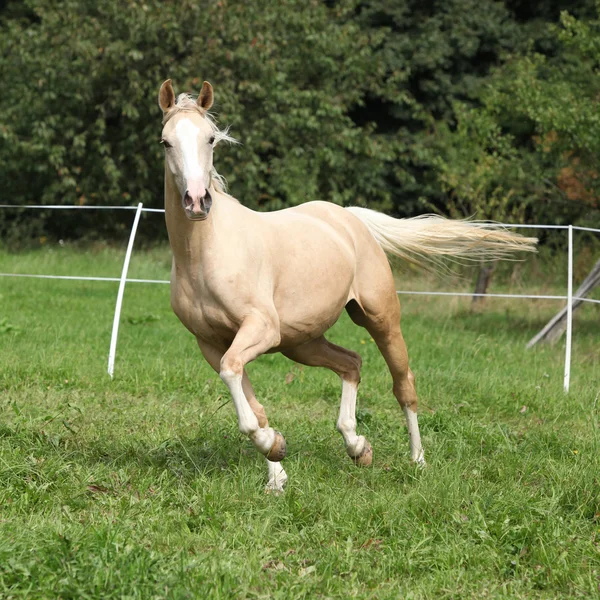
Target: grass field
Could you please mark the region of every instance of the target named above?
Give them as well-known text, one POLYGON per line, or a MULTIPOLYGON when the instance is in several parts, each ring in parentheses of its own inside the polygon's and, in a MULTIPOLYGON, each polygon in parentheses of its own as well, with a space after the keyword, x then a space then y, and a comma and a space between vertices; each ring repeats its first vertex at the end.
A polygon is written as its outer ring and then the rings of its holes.
MULTIPOLYGON (((344 316, 331 332, 331 340, 360 352, 365 360, 359 397, 359 432, 366 434, 374 447, 373 467, 358 470, 347 457, 335 427, 341 385, 332 373, 296 366, 280 356, 264 356, 248 369, 271 422, 287 438, 289 485, 282 496, 265 495, 266 468, 248 440, 241 436, 224 385, 202 360, 194 341, 170 311, 168 286, 131 284, 126 289, 114 381, 105 372, 117 284, 0 278, 0 598, 555 598, 600 596, 600 331, 598 306, 584 306, 575 319, 571 394, 562 393, 564 346, 525 351, 525 343, 558 308, 555 302, 489 300, 483 313, 470 314, 468 299, 403 297, 403 327, 420 396, 420 424, 428 465, 422 472, 410 465, 405 423, 392 395, 390 375, 369 336, 344 316)), ((67 247, 16 254, 0 253, 0 271, 119 276, 123 251, 98 246, 85 251, 67 247)), ((134 254, 130 277, 166 278, 169 270, 168 252, 157 249, 134 254)), ((508 281, 503 290, 564 293, 538 274, 535 285, 528 276, 508 281)), ((404 286, 427 287, 432 281, 410 281, 404 286)))

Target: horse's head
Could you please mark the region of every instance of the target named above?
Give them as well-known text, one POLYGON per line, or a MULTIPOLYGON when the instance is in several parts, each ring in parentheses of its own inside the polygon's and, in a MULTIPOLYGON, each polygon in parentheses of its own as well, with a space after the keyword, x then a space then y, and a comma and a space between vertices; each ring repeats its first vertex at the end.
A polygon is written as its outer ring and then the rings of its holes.
POLYGON ((161 141, 165 149, 165 158, 167 167, 172 176, 181 196, 183 208, 187 217, 192 220, 205 220, 208 216, 212 203, 212 199, 210 191, 213 174, 213 148, 218 138, 228 137, 219 131, 212 120, 208 118, 207 113, 213 103, 213 90, 211 84, 205 81, 196 102, 186 95, 180 95, 177 101, 170 79, 162 84, 159 94, 159 104, 163 112, 163 127, 161 141))

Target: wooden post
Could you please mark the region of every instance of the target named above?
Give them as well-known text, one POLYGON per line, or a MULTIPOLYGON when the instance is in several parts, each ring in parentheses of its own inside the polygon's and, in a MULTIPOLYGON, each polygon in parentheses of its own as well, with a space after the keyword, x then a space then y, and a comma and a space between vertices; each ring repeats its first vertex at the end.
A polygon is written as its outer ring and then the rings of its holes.
MULTIPOLYGON (((547 325, 535 336, 526 344, 529 349, 539 342, 549 343, 551 344, 558 341, 567 328, 567 322, 568 304, 549 321, 547 325)), ((573 295, 576 298, 582 298, 587 297, 592 290, 600 284, 600 258, 594 266, 582 284, 573 295)), ((575 298, 572 303, 572 311, 574 312, 583 302, 575 298)))

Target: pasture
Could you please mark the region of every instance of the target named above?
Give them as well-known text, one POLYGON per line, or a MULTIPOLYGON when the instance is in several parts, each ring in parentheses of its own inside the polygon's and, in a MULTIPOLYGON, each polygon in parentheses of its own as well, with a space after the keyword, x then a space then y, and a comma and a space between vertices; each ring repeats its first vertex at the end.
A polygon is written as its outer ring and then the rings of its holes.
MULTIPOLYGON (((359 470, 347 456, 335 427, 341 387, 338 377, 324 370, 299 367, 278 355, 262 357, 248 369, 272 425, 286 436, 289 449, 284 465, 290 479, 283 496, 266 495, 264 461, 240 432, 226 388, 202 358, 193 339, 170 311, 168 286, 128 284, 125 294, 114 381, 107 378, 106 364, 117 283, 0 278, 0 598, 543 598, 588 597, 600 595, 600 320, 597 306, 584 306, 575 317, 571 393, 563 394, 563 345, 525 350, 526 342, 558 308, 554 301, 487 300, 485 311, 472 315, 468 299, 402 296, 403 329, 420 399, 419 420, 428 467, 422 471, 410 465, 405 420, 391 392, 391 377, 369 335, 344 316, 330 332, 330 340, 360 352, 364 362, 359 398, 359 433, 366 433, 374 449, 373 467, 359 470)), ((119 276, 123 251, 100 246, 83 250, 67 247, 0 255, 0 271, 119 276)), ((134 253, 129 277, 167 279, 171 260, 165 248, 134 253)), ((519 292, 565 293, 553 286, 554 274, 536 272, 490 290, 519 292)), ((411 282, 412 287, 432 288, 433 280, 411 282)))

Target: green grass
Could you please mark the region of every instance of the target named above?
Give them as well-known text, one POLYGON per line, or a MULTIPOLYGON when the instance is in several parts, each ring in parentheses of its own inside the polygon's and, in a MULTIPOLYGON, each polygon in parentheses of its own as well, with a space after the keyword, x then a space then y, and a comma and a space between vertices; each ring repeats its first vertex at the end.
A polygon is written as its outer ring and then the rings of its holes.
MULTIPOLYGON (((239 434, 233 409, 222 383, 203 361, 193 339, 170 311, 168 286, 129 284, 126 290, 114 381, 105 372, 117 284, 0 278, 0 598, 552 598, 600 596, 599 318, 596 305, 583 307, 575 321, 571 394, 562 393, 564 346, 525 351, 525 343, 558 308, 555 302, 488 300, 484 313, 470 314, 467 299, 403 297, 403 327, 420 396, 420 424, 429 467, 421 472, 410 465, 405 422, 391 392, 391 379, 371 338, 344 316, 331 332, 331 340, 360 352, 365 362, 359 398, 359 428, 374 445, 373 468, 357 469, 347 457, 335 428, 340 392, 338 379, 327 371, 298 367, 280 356, 265 356, 248 368, 272 425, 283 432, 288 442, 288 488, 279 498, 263 493, 267 470, 248 440, 239 434)), ((119 276, 123 251, 100 247, 86 251, 67 247, 13 255, 0 252, 0 271, 119 276)), ((158 249, 133 255, 130 277, 167 278, 169 254, 158 249)), ((502 288, 516 292, 560 292, 551 280, 532 285, 521 276, 502 288)), ((431 287, 432 281, 403 281, 403 287, 431 287)))

